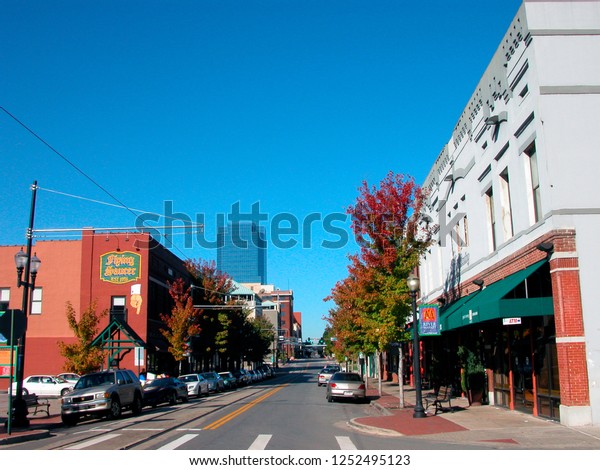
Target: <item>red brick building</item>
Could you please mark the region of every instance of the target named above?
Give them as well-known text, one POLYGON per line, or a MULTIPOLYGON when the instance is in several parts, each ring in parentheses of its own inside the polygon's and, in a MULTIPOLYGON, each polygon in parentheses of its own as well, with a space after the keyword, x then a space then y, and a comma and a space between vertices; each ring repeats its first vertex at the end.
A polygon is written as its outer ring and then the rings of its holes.
MULTIPOLYGON (((66 321, 66 303, 70 301, 78 315, 93 302, 97 302, 97 312, 108 310, 109 314, 102 320, 100 330, 108 327, 115 318, 126 326, 119 331, 113 331, 113 336, 124 345, 121 354, 120 367, 136 370, 141 367, 166 373, 173 364, 167 349, 168 345, 158 330, 162 325, 159 314, 170 312, 172 305, 167 283, 179 278, 189 279, 183 262, 146 233, 96 233, 92 230, 83 230, 81 240, 38 241, 32 249, 42 261, 36 280, 35 291, 30 295, 31 305, 27 319, 26 345, 23 376, 40 373, 59 373, 63 371, 64 358, 60 355, 57 342, 73 342, 74 336, 66 321), (143 347, 143 364, 134 365, 134 346, 143 347)), ((14 257, 20 246, 1 246, 0 251, 0 290, 4 308, 21 309, 23 288, 17 288, 17 278, 14 257)), ((8 385, 8 377, 0 380, 0 388, 8 385)))

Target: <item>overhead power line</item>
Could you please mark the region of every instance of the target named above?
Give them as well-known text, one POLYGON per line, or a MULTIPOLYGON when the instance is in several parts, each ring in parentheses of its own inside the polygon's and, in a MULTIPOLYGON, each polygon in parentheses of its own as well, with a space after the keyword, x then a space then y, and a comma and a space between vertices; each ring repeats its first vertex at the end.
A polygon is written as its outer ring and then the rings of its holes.
MULTIPOLYGON (((127 206, 109 191, 91 177, 46 141, 28 126, 3 107, 1 105, 0 108, 10 117, 33 136, 74 169, 93 184, 115 201, 123 207, 129 210, 127 206)), ((133 216, 137 214, 132 212, 133 216)))
MULTIPOLYGON (((56 149, 49 143, 40 136, 37 133, 2 106, 0 106, 0 110, 1 110, 28 132, 35 138, 74 169, 80 174, 121 206, 135 216, 138 215, 118 198, 96 181, 64 155, 56 149)), ((183 255, 186 260, 190 259, 173 243, 173 247, 183 255)))

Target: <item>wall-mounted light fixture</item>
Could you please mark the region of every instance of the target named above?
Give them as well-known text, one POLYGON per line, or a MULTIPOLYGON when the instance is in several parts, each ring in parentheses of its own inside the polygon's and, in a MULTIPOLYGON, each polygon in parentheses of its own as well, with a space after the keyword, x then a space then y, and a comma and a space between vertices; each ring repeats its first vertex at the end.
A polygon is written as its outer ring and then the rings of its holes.
POLYGON ((548 253, 552 253, 554 249, 554 244, 551 242, 545 241, 547 242, 543 242, 538 245, 537 244, 537 249, 544 252, 548 253))

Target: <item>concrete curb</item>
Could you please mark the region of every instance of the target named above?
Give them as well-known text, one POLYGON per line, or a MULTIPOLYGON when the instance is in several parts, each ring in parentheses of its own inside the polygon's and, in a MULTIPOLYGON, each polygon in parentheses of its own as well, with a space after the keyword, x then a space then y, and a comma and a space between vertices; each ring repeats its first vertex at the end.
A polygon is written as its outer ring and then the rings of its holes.
POLYGON ((371 426, 362 424, 355 421, 355 418, 345 423, 350 427, 358 431, 376 435, 379 435, 393 437, 404 437, 404 434, 400 433, 396 431, 371 426))
POLYGON ((29 432, 23 433, 23 432, 8 436, 0 438, 0 445, 5 445, 19 443, 46 438, 50 436, 50 430, 44 430, 37 430, 29 432))

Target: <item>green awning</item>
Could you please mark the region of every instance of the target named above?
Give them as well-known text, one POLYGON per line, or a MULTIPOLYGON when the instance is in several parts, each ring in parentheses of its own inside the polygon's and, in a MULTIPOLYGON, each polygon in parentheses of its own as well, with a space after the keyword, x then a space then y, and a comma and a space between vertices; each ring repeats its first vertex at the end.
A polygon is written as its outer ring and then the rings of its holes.
POLYGON ((481 290, 460 299, 449 307, 447 315, 442 318, 442 329, 446 331, 468 325, 498 319, 505 318, 550 315, 554 314, 552 297, 505 299, 504 297, 508 294, 544 264, 548 261, 542 260, 526 268, 488 286, 481 290))

